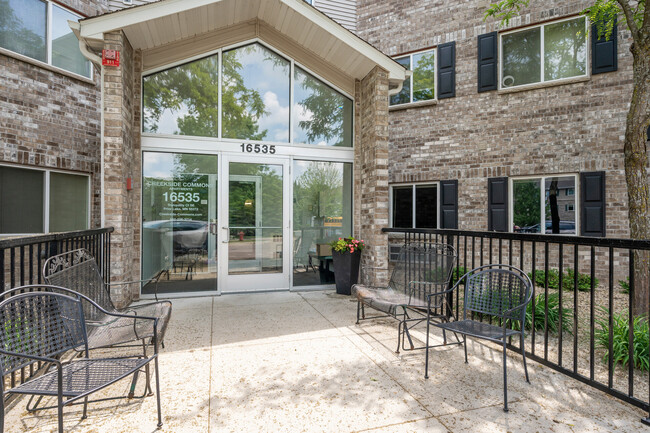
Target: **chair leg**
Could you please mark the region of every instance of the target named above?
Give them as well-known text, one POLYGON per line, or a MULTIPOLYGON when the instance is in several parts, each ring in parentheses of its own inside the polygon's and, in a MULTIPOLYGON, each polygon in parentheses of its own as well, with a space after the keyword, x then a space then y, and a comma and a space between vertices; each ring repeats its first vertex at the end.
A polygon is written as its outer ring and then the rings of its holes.
POLYGON ((504 338, 503 345, 503 363, 504 385, 504 412, 508 412, 507 395, 507 365, 506 361, 507 357, 506 352, 506 341, 504 338))
POLYGON ((429 378, 428 374, 429 352, 429 340, 430 324, 430 320, 429 311, 427 314, 427 324, 426 333, 425 354, 425 379, 429 378))
POLYGON ((85 397, 84 400, 84 404, 82 417, 81 419, 83 420, 87 418, 87 413, 88 397, 85 397))
POLYGON ((463 334, 463 344, 464 348, 465 362, 467 365, 468 361, 467 351, 466 342, 466 335, 463 334))
POLYGON ((400 346, 402 330, 402 326, 403 322, 401 320, 398 325, 398 337, 397 348, 396 353, 399 354, 400 352, 400 346))
MULTIPOLYGON (((4 433, 4 393, 0 392, 0 429, 0 433, 4 433)), ((2 386, 2 384, 0 384, 0 390, 1 392, 2 386)), ((4 381, 4 378, 0 379, 0 380, 4 381)))
POLYGON ((525 352, 524 343, 524 337, 522 332, 521 337, 521 343, 520 345, 522 353, 524 367, 525 373, 526 382, 530 384, 529 375, 527 369, 527 365, 525 352))
POLYGON ((61 392, 59 392, 58 399, 58 429, 59 433, 64 433, 63 422, 63 398, 61 392))
POLYGON ((156 393, 157 402, 158 428, 162 427, 163 423, 162 422, 161 410, 160 395, 160 387, 159 374, 158 361, 158 357, 154 358, 155 367, 156 393))
POLYGON ((358 299, 357 308, 357 318, 356 323, 358 326, 360 319, 361 301, 360 302, 358 299))

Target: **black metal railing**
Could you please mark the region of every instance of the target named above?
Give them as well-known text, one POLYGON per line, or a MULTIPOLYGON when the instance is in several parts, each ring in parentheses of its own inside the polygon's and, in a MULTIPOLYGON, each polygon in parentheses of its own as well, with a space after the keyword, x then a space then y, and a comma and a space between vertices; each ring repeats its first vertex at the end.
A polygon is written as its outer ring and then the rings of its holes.
MULTIPOLYGON (((111 227, 98 229, 4 239, 0 240, 0 292, 19 286, 43 283, 42 271, 45 261, 51 256, 79 248, 85 248, 94 256, 101 270, 104 280, 108 282, 110 275, 110 245, 111 233, 115 230, 111 227)), ((13 387, 22 383, 37 373, 41 367, 41 363, 35 363, 12 374, 8 379, 7 385, 13 387)))
MULTIPOLYGON (((571 236, 490 232, 441 229, 397 229, 389 228, 382 231, 389 234, 389 246, 420 242, 448 243, 455 247, 458 255, 458 266, 455 272, 455 279, 461 277, 464 272, 485 264, 501 263, 519 267, 530 275, 535 287, 535 295, 530 305, 530 316, 525 343, 527 356, 547 366, 645 410, 650 410, 650 373, 634 367, 634 345, 648 345, 647 333, 635 334, 633 309, 635 284, 635 254, 649 254, 650 241, 638 240, 571 236), (627 355, 629 361, 625 368, 614 359, 618 355, 627 355), (627 338, 627 353, 620 354, 617 343, 624 343, 627 338), (622 326, 627 321, 628 329, 622 326)), ((455 317, 462 313, 462 291, 457 290, 450 299, 455 317)), ((650 313, 647 298, 641 308, 644 313, 641 322, 646 321, 650 313)), ((511 342, 511 349, 520 352, 519 342, 511 342)))

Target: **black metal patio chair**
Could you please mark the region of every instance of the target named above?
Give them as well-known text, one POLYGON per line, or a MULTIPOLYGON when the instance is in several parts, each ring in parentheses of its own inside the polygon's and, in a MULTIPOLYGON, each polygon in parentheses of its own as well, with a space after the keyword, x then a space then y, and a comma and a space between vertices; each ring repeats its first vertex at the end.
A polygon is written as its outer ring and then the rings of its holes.
MULTIPOLYGON (((441 296, 436 297, 437 302, 428 305, 429 295, 444 293, 448 290, 457 257, 455 249, 451 245, 435 243, 416 243, 405 245, 400 249, 399 256, 387 287, 374 287, 357 284, 352 289, 357 298, 357 324, 362 320, 384 317, 391 317, 399 320, 397 354, 401 348, 405 350, 423 349, 427 346, 415 347, 409 330, 429 318, 435 317, 442 321, 447 321, 451 311, 445 298, 441 296), (365 317, 365 306, 386 314, 379 316, 365 317), (405 347, 405 337, 409 342, 410 348, 405 347)), ((447 344, 446 333, 443 332, 444 344, 447 344)))
MULTIPOLYGON (((58 432, 63 433, 63 406, 82 403, 78 400, 84 399, 82 420, 86 418, 89 401, 88 396, 122 379, 135 374, 154 360, 158 422, 158 427, 162 426, 159 385, 158 354, 156 345, 152 356, 145 356, 89 359, 89 349, 84 310, 81 297, 45 291, 33 291, 8 297, 0 302, 0 371, 2 376, 0 380, 0 433, 4 431, 5 394, 16 394, 57 397, 57 405, 41 409, 58 408, 58 432), (13 388, 5 389, 5 376, 35 362, 42 362, 56 367, 38 375, 13 388), (61 355, 73 350, 85 352, 85 359, 74 358, 67 362, 61 361, 61 355)), ((149 322, 156 338, 158 318, 116 314, 104 311, 105 315, 120 319, 149 322)))
POLYGON ((524 343, 524 336, 526 308, 533 295, 533 286, 528 276, 521 270, 512 266, 500 264, 492 264, 476 268, 463 275, 449 291, 450 294, 464 283, 463 314, 463 320, 444 322, 435 322, 427 319, 427 346, 425 364, 425 378, 428 378, 429 356, 429 334, 430 325, 462 335, 466 364, 467 360, 466 336, 489 340, 503 345, 504 403, 504 411, 508 412, 507 399, 507 380, 506 349, 508 341, 511 337, 519 335, 525 373, 526 381, 530 383, 526 362, 524 343), (474 315, 479 315, 483 318, 496 318, 496 325, 473 319, 474 315))
MULTIPOLYGON (((89 298, 100 306, 101 310, 95 309, 84 303, 87 325, 89 329, 89 345, 90 349, 109 347, 130 343, 134 341, 147 339, 154 345, 160 344, 164 348, 164 338, 168 323, 171 317, 172 305, 171 301, 158 301, 134 305, 121 309, 116 308, 112 301, 110 291, 110 285, 105 283, 99 271, 96 261, 86 249, 78 249, 50 257, 45 263, 43 269, 43 277, 48 284, 68 288, 89 298), (133 323, 115 319, 112 314, 121 314, 154 317, 159 319, 158 336, 155 340, 149 323, 138 323, 139 329, 133 329, 133 323), (108 311, 112 315, 106 315, 103 311, 108 311)), ((117 283, 111 285, 123 285, 140 283, 148 280, 117 283)))

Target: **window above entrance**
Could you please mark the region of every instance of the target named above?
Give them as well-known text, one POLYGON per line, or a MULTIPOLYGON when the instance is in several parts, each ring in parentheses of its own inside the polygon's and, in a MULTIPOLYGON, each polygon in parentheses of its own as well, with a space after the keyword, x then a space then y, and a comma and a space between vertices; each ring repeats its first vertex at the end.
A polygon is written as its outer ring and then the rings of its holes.
POLYGON ((257 141, 284 144, 352 147, 353 104, 351 99, 289 60, 259 42, 221 50, 215 54, 148 75, 143 78, 143 132, 148 133, 208 137, 230 140, 257 141))

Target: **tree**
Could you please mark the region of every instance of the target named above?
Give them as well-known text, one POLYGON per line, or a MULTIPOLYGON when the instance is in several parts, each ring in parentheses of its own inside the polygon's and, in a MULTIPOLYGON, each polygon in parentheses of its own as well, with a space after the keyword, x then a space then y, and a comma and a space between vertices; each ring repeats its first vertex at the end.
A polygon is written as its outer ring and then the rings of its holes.
MULTIPOLYGON (((650 124, 650 8, 645 8, 646 0, 594 0, 594 4, 583 12, 597 28, 599 38, 611 36, 615 21, 624 22, 631 34, 633 42, 630 48, 633 58, 633 88, 629 111, 627 117, 624 144, 624 160, 628 199, 630 235, 632 239, 650 239, 650 187, 648 177, 647 129, 650 124)), ((634 276, 635 290, 632 304, 633 314, 638 316, 647 312, 650 292, 650 253, 638 251, 634 255, 635 272, 634 276)), ((521 10, 529 5, 530 0, 502 0, 490 5, 485 14, 485 18, 493 17, 499 19, 506 25, 512 17, 520 14, 521 10)))

